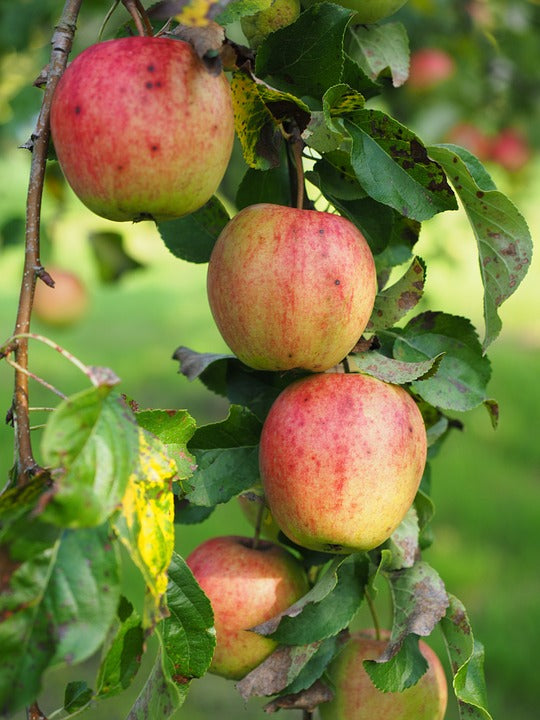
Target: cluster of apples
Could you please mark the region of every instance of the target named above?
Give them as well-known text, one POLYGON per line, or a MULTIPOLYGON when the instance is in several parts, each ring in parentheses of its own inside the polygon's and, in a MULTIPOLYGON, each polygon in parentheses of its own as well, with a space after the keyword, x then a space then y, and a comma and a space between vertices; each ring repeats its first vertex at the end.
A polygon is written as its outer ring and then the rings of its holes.
MULTIPOLYGON (((263 426, 260 448, 260 475, 269 512, 283 533, 302 547, 336 553, 370 550, 387 540, 412 504, 424 470, 427 442, 423 419, 413 399, 404 389, 364 375, 342 373, 335 368, 356 345, 372 313, 376 292, 375 264, 365 237, 349 220, 329 213, 261 204, 242 209, 226 226, 215 245, 208 269, 208 297, 217 325, 232 350, 251 368, 280 372, 300 368, 313 374, 292 384, 277 398, 263 426)), ((188 43, 164 38, 134 37, 100 43, 87 49, 69 66, 58 84, 51 111, 51 130, 60 165, 73 190, 93 212, 113 220, 159 220, 181 217, 201 208, 217 189, 231 156, 234 122, 230 90, 225 76, 209 74, 188 43)), ((187 563, 212 603, 218 641, 211 671, 229 678, 242 678, 273 651, 275 642, 248 630, 284 610, 307 592, 309 584, 301 562, 278 543, 234 536, 207 540, 189 556, 187 563)), ((361 678, 360 659, 379 654, 381 642, 355 636, 330 670, 336 686, 336 700, 325 709, 325 718, 358 718, 359 700, 352 700, 354 712, 341 705, 340 696, 355 698, 351 677, 361 678)), ((446 689, 435 661, 429 658, 430 669, 420 684, 399 695, 418 720, 440 720, 444 712, 446 689)), ((384 696, 363 678, 362 707, 367 707, 369 695, 384 696)), ((387 717, 413 716, 400 711, 387 717)))

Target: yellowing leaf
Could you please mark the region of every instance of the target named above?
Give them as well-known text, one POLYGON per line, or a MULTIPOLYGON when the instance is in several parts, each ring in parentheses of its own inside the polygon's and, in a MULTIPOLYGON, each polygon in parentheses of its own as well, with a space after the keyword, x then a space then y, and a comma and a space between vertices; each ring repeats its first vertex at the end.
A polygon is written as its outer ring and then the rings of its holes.
POLYGON ((147 586, 147 597, 144 618, 144 626, 153 626, 163 615, 163 601, 168 582, 167 573, 174 546, 174 512, 172 487, 172 480, 176 474, 176 465, 168 455, 161 441, 143 429, 139 429, 139 461, 137 471, 131 475, 122 503, 120 512, 114 522, 114 527, 121 541, 130 554, 131 558, 142 574, 147 586))

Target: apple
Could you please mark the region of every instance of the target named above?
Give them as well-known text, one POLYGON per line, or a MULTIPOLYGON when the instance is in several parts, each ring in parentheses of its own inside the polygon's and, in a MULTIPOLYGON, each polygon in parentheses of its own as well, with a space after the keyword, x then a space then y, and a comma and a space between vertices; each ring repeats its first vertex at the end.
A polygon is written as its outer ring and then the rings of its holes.
POLYGON ((442 83, 453 75, 455 71, 455 63, 451 56, 446 52, 437 48, 428 48, 427 47, 415 51, 411 55, 408 83, 408 87, 415 90, 428 90, 442 83))
POLYGON ((232 150, 234 122, 230 87, 223 73, 215 76, 208 72, 189 44, 179 40, 154 37, 129 37, 102 42, 87 48, 68 67, 59 82, 53 97, 51 112, 51 132, 58 160, 71 187, 85 205, 98 215, 117 221, 152 219, 159 221, 183 216, 193 212, 206 203, 216 190, 225 172, 232 150))
POLYGON ((52 326, 67 326, 75 324, 86 312, 89 300, 86 287, 78 275, 72 271, 53 266, 46 268, 55 282, 54 289, 38 279, 34 296, 33 311, 36 317, 41 321, 52 326))
POLYGON ((485 161, 490 157, 491 151, 491 140, 483 131, 473 124, 468 122, 460 122, 453 126, 448 132, 446 136, 446 141, 463 147, 468 150, 480 160, 485 161))
POLYGON ((319 705, 321 720, 373 720, 377 719, 392 720, 442 720, 446 711, 448 691, 444 669, 436 653, 423 641, 419 640, 419 648, 428 663, 428 668, 417 684, 401 692, 383 693, 375 687, 363 666, 363 661, 367 659, 375 659, 380 656, 386 645, 386 640, 375 640, 373 632, 359 632, 353 634, 330 665, 327 672, 335 693, 333 701, 319 705))
POLYGON ((385 541, 399 525, 413 502, 425 466, 427 445, 425 425, 416 403, 404 389, 362 374, 327 373, 314 375, 292 383, 276 399, 263 425, 260 443, 260 474, 267 502, 274 519, 283 532, 298 545, 318 551, 342 553, 370 550, 385 541))
POLYGON ((189 555, 186 561, 194 576, 209 599, 213 609, 217 643, 210 669, 212 673, 231 679, 240 679, 269 656, 278 645, 275 641, 249 630, 276 615, 294 603, 308 591, 309 587, 305 573, 299 561, 284 549, 269 541, 259 540, 257 546, 253 547, 253 539, 239 536, 224 536, 210 539, 202 543, 189 555))
POLYGON ((299 17, 300 11, 300 0, 274 0, 269 8, 260 11, 252 15, 241 18, 241 27, 252 48, 257 49, 263 40, 271 33, 283 27, 290 25, 299 17))
POLYGON ((532 154, 526 137, 517 128, 509 127, 500 131, 493 140, 491 147, 491 159, 510 172, 516 172, 520 170, 530 161, 532 154))
POLYGON ((336 4, 357 11, 352 21, 362 24, 368 24, 376 22, 393 14, 405 4, 406 0, 340 0, 336 4))
POLYGON ((207 286, 210 307, 219 330, 229 346, 244 363, 256 369, 278 371, 300 368, 316 371, 323 371, 339 363, 356 344, 366 326, 372 311, 376 292, 376 274, 373 256, 361 232, 345 218, 328 213, 269 204, 257 204, 243 209, 224 228, 213 249, 208 267, 207 286))

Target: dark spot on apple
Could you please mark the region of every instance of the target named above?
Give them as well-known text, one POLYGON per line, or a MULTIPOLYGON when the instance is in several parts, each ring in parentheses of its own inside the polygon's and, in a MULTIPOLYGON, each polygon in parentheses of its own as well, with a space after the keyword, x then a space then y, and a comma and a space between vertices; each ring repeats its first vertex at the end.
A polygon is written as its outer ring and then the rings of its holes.
POLYGON ((320 235, 323 235, 324 233, 324 229, 322 228, 320 228, 318 232, 319 232, 320 235))
POLYGON ((157 87, 161 87, 162 85, 161 81, 156 81, 155 86, 157 87))
POLYGON ((148 89, 150 89, 154 87, 154 83, 150 81, 149 81, 145 83, 145 87, 148 89))
POLYGON ((81 109, 80 105, 76 105, 74 110, 75 114, 79 114, 81 113, 81 109))
POLYGON ((158 152, 160 148, 158 144, 154 144, 152 145, 151 146, 151 150, 153 153, 158 152))
POLYGON ((335 285, 338 286, 340 285, 340 280, 338 279, 337 278, 334 282, 335 285))
POLYGON ((150 64, 147 66, 147 70, 150 72, 154 72, 155 68, 156 67, 152 64, 150 64))
POLYGON ((120 172, 124 170, 124 166, 122 164, 118 164, 116 169, 120 172))
POLYGON ((293 354, 292 353, 288 353, 288 357, 291 358, 293 357, 293 354))
POLYGON ((338 544, 331 544, 329 543, 324 545, 323 550, 327 552, 332 552, 341 553, 343 550, 343 546, 338 544))

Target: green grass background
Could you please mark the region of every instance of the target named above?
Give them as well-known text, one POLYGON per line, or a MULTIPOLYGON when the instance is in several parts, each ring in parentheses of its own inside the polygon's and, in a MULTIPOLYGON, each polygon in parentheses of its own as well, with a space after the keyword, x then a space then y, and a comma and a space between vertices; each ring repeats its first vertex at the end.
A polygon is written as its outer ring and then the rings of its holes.
MULTIPOLYGON (((500 428, 494 432, 482 407, 464 416, 465 430, 454 432, 433 464, 433 494, 437 509, 434 525, 435 543, 424 555, 442 575, 448 589, 462 599, 468 609, 475 634, 486 646, 486 672, 491 710, 496 719, 537 720, 539 699, 537 661, 540 644, 540 584, 539 561, 540 511, 540 322, 538 316, 540 285, 540 264, 536 258, 527 280, 502 310, 504 331, 489 353, 494 370, 489 394, 501 403, 500 428)), ((226 403, 178 374, 178 365, 170 357, 181 343, 199 351, 219 352, 226 349, 214 326, 205 297, 205 266, 192 266, 170 256, 148 224, 118 226, 97 219, 70 198, 67 215, 55 219, 53 207, 45 203, 45 225, 52 242, 44 246, 44 258, 78 270, 88 284, 91 295, 90 311, 76 327, 57 331, 35 322, 33 329, 48 335, 88 364, 109 365, 122 379, 122 390, 145 407, 186 408, 202 423, 225 416, 226 403), (121 227, 131 253, 148 266, 111 286, 100 285, 86 238, 89 230, 121 227)), ((425 224, 417 252, 427 260, 429 272, 425 306, 471 317, 482 333, 481 290, 472 235, 461 213, 446 213, 425 224)), ((255 719, 264 717, 260 701, 243 704, 231 683, 209 676, 195 683, 178 717, 193 720, 214 717, 255 719)), ((0 327, 2 340, 11 334, 15 315, 22 255, 20 246, 0 253, 0 327)), ((31 369, 68 394, 85 386, 85 378, 54 351, 33 342, 30 357, 31 369)), ((204 525, 178 528, 177 547, 184 554, 204 539, 215 534, 249 531, 234 502, 220 508, 204 525)), ((0 222, 23 209, 28 158, 21 153, 8 155, 0 165, 6 191, 0 196, 0 222)), ((512 185, 504 175, 496 179, 517 203, 534 230, 540 226, 540 211, 535 200, 540 194, 540 166, 538 162, 512 185)), ((91 678, 92 662, 80 668, 56 670, 47 677, 44 706, 48 711, 60 701, 66 679, 91 678)), ((123 719, 136 685, 126 698, 115 699, 86 713, 87 718, 123 719)), ((11 431, 2 424, 0 431, 0 471, 4 477, 12 461, 11 431)), ((5 362, 0 367, 0 413, 6 412, 10 403, 12 370, 5 362)), ((54 397, 32 382, 32 405, 55 403, 54 397)), ((458 718, 451 694, 447 720, 458 718)), ((439 651, 442 643, 436 632, 430 640, 439 651)), ((387 615, 387 604, 382 593, 381 615, 387 615)), ((368 622, 363 609, 355 624, 368 622)))

